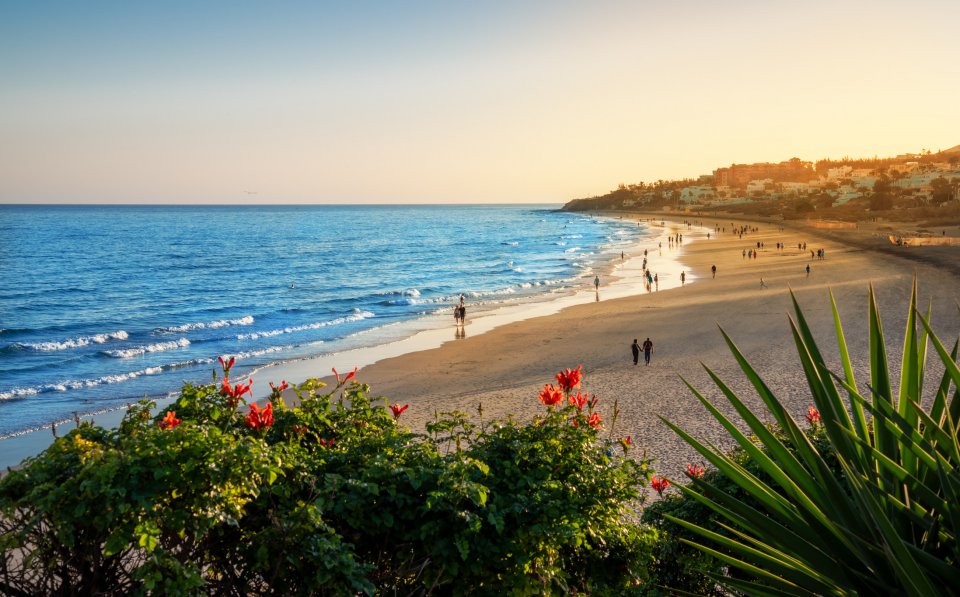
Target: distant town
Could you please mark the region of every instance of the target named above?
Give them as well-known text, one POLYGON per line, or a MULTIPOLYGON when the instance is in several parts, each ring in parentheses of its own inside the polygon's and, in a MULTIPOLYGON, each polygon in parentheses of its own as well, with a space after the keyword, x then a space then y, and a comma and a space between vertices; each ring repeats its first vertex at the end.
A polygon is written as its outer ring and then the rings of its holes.
POLYGON ((695 179, 619 185, 617 189, 600 196, 573 200, 563 208, 570 211, 651 209, 667 211, 733 211, 766 216, 781 216, 787 219, 819 217, 853 220, 861 219, 868 213, 903 219, 919 219, 945 215, 960 218, 960 145, 934 153, 928 150, 889 158, 827 159, 811 162, 795 158, 776 163, 732 164, 695 179))

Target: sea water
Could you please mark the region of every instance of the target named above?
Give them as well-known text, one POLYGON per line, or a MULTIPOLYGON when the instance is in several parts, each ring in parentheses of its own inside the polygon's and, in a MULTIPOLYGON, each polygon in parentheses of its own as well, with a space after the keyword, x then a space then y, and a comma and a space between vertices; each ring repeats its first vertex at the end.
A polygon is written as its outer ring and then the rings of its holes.
POLYGON ((562 212, 552 206, 16 206, 0 207, 0 437, 17 434, 86 413, 114 410, 135 400, 174 393, 185 382, 209 382, 218 357, 237 357, 234 378, 269 364, 378 344, 415 330, 417 323, 443 317, 453 323, 452 308, 464 294, 470 315, 518 302, 546 300, 585 285, 650 232, 635 222, 562 212))

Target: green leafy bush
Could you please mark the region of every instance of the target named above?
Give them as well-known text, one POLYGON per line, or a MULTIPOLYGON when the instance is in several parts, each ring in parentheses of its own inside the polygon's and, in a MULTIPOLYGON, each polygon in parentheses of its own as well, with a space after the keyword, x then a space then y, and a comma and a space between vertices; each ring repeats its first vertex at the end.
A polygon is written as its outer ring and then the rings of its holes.
MULTIPOLYGON (((498 421, 475 424, 463 413, 442 413, 428 426, 428 435, 416 435, 397 422, 406 408, 368 397, 369 389, 347 375, 330 394, 314 379, 296 388, 300 404, 288 409, 276 388, 268 405, 241 409, 250 384, 185 385, 177 401, 159 414, 149 402, 132 407, 117 430, 83 424, 0 480, 0 592, 7 594, 376 594, 556 594, 572 592, 616 595, 636 590, 645 583, 657 532, 634 517, 651 462, 626 458, 629 442, 603 439, 597 404, 579 391, 580 369, 559 374, 560 387, 547 386, 540 397, 549 410, 529 423, 498 421)), ((223 362, 226 377, 232 362, 223 362)))

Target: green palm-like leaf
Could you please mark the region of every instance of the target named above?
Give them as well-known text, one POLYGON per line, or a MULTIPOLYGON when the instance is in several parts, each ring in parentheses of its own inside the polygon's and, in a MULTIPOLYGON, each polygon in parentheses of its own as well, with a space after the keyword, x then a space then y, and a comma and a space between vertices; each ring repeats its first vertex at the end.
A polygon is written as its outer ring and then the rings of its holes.
POLYGON ((813 403, 820 413, 824 433, 840 470, 832 467, 726 333, 720 330, 733 356, 784 434, 778 437, 709 367, 706 371, 757 441, 750 437, 688 383, 697 398, 762 472, 762 479, 710 444, 705 444, 665 419, 670 427, 749 497, 750 503, 726 493, 701 478, 682 488, 684 495, 712 509, 722 534, 691 522, 669 518, 707 541, 689 543, 754 579, 720 577, 716 580, 733 590, 755 595, 859 594, 954 595, 960 591, 960 549, 956 546, 960 519, 960 443, 956 437, 960 410, 960 368, 956 364, 959 342, 948 352, 929 325, 931 306, 925 316, 917 311, 917 285, 913 282, 897 387, 893 388, 878 304, 872 286, 869 293, 870 392, 859 392, 834 296, 830 298, 839 349, 842 378, 829 369, 793 294, 795 317, 789 322, 813 403), (928 346, 932 345, 945 370, 926 412, 921 404, 928 346))

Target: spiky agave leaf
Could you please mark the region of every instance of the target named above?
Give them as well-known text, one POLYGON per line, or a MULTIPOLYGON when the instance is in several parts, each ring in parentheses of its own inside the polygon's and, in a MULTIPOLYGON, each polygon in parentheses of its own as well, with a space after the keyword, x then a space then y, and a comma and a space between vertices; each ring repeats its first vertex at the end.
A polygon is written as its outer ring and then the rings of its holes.
POLYGON ((869 293, 870 383, 866 397, 858 389, 835 302, 831 300, 844 377, 829 370, 795 298, 791 328, 814 404, 821 412, 824 430, 842 470, 843 480, 837 477, 799 426, 726 334, 722 334, 736 360, 787 437, 786 445, 708 368, 712 380, 764 447, 760 448, 693 387, 695 395, 769 478, 769 482, 757 477, 710 445, 703 444, 669 421, 664 422, 755 501, 747 505, 698 478, 682 491, 712 509, 725 523, 727 534, 720 534, 689 522, 676 521, 720 548, 690 542, 756 580, 718 578, 726 587, 750 594, 867 594, 881 592, 906 595, 957 594, 960 586, 960 554, 956 540, 960 522, 960 449, 956 433, 960 411, 960 367, 956 365, 957 345, 949 353, 929 326, 929 306, 925 317, 916 311, 917 287, 913 285, 897 390, 892 386, 879 309, 872 286, 869 293), (928 338, 946 368, 928 414, 921 405, 928 338))

